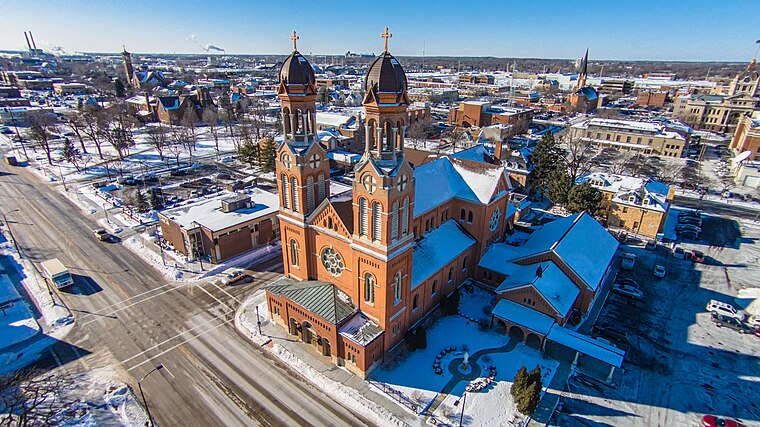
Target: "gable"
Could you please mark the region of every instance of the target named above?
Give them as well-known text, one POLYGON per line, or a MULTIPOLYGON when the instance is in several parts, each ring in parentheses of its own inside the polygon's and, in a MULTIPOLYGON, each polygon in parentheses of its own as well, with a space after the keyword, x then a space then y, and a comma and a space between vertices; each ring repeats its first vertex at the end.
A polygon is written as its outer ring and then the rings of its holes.
POLYGON ((335 208, 329 200, 330 199, 325 199, 306 220, 307 224, 328 229, 348 239, 351 239, 351 230, 344 222, 335 208))

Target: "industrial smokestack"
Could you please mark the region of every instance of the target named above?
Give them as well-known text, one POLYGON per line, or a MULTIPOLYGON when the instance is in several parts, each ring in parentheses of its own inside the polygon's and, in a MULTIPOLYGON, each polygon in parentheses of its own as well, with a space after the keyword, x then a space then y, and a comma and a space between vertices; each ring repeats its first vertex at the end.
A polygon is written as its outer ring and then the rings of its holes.
POLYGON ((32 47, 30 43, 29 38, 26 31, 24 33, 28 48, 30 52, 32 51, 32 47))
POLYGON ((29 31, 29 35, 31 39, 32 43, 33 46, 35 51, 37 50, 35 41, 34 40, 33 35, 31 31, 29 31))

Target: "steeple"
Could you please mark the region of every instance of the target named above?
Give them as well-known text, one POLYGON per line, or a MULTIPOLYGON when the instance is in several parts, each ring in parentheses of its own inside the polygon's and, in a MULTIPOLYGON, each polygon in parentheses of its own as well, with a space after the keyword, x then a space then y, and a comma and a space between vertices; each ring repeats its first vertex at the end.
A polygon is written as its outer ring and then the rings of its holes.
POLYGON ((121 53, 123 61, 124 70, 126 75, 126 81, 128 85, 131 85, 134 73, 131 55, 126 49, 123 44, 123 50, 121 53))
POLYGON ((293 52, 285 59, 279 73, 278 95, 282 104, 282 114, 283 132, 287 141, 296 142, 308 142, 313 140, 316 132, 316 111, 315 107, 316 97, 315 77, 313 69, 308 60, 297 51, 297 42, 299 38, 294 30, 290 38, 293 42, 293 52))
POLYGON ((581 71, 578 78, 577 89, 580 89, 586 86, 587 75, 588 71, 588 57, 589 49, 587 48, 583 59, 581 65, 581 71))

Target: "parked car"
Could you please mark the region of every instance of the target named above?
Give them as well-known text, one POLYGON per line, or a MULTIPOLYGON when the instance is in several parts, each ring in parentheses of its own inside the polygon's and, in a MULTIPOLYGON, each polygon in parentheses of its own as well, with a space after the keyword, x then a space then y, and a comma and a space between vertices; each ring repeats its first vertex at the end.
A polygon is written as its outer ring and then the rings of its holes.
POLYGON ((755 328, 760 327, 760 316, 750 316, 747 322, 751 327, 755 328))
POLYGON ((687 224, 691 225, 700 226, 702 225, 702 219, 698 217, 687 216, 685 217, 680 217, 678 221, 680 225, 681 224, 687 224))
POLYGON ((250 275, 246 274, 244 270, 240 269, 228 269, 222 280, 222 285, 232 285, 230 284, 241 282, 241 283, 246 282, 253 279, 250 275))
POLYGON ((652 250, 652 251, 656 250, 657 246, 657 242, 654 240, 650 240, 646 243, 645 248, 647 250, 652 250))
POLYGON ((653 272, 653 275, 658 278, 664 278, 666 274, 666 270, 664 266, 662 265, 656 265, 653 272))
POLYGON ((685 259, 685 252, 683 248, 679 246, 676 246, 673 250, 673 256, 678 259, 685 259))
POLYGON ((636 255, 630 253, 626 253, 623 258, 621 264, 621 268, 624 270, 633 270, 636 260, 636 255))
POLYGON ((705 261, 704 253, 698 250, 692 250, 691 253, 691 260, 694 262, 700 263, 704 263, 705 261))
POLYGON ((682 238, 687 238, 695 240, 699 239, 699 233, 693 231, 685 230, 678 233, 678 235, 682 238))
POLYGON ((734 318, 720 315, 713 313, 711 315, 711 321, 718 327, 726 327, 737 331, 742 334, 753 333, 752 329, 740 321, 734 318))
POLYGON ((619 285, 624 285, 633 287, 638 289, 640 287, 639 286, 636 281, 630 278, 622 278, 624 279, 617 280, 616 284, 619 285))
POLYGON ((679 218, 690 217, 701 218, 701 214, 699 212, 695 211, 684 210, 679 213, 679 218))
POLYGON ((697 233, 701 233, 701 227, 695 225, 687 224, 680 224, 676 226, 676 232, 689 231, 697 233))
POLYGON ((644 295, 643 291, 639 290, 639 289, 629 285, 618 285, 612 288, 613 292, 636 299, 643 299, 644 295))
POLYGON ((725 418, 721 418, 714 415, 703 415, 701 422, 703 427, 746 427, 740 421, 732 419, 725 418))
POLYGON ((746 314, 743 310, 738 310, 734 307, 731 304, 715 300, 710 300, 706 307, 706 311, 726 317, 730 317, 742 321, 746 318, 746 314))
POLYGON ((111 236, 106 230, 102 229, 97 229, 93 231, 94 236, 100 241, 109 241, 111 237, 111 236))
POLYGON ((605 338, 622 343, 629 341, 628 340, 628 334, 624 331, 617 327, 609 323, 601 322, 594 325, 592 329, 592 332, 605 338))

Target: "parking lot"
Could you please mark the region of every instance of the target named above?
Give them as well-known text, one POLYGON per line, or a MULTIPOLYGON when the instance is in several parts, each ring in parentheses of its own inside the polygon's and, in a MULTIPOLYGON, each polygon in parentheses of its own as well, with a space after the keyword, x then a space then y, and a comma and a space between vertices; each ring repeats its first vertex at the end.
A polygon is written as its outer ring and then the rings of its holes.
POLYGON ((621 245, 621 258, 624 253, 634 253, 637 259, 632 271, 621 270, 617 280, 633 279, 645 295, 639 300, 610 292, 596 324, 596 333, 628 351, 620 383, 612 386, 571 381, 568 392, 563 399, 564 410, 553 418, 554 425, 598 425, 633 426, 698 425, 701 415, 710 413, 740 419, 748 425, 760 425, 760 404, 755 397, 760 391, 760 338, 750 334, 741 334, 727 327, 717 328, 704 308, 711 299, 731 303, 741 289, 758 287, 760 248, 756 243, 760 230, 757 225, 719 219, 705 226, 709 240, 681 243, 686 250, 697 249, 705 253, 705 264, 675 258, 668 247, 659 246, 656 251, 646 250, 643 245, 621 245), (665 278, 656 278, 653 273, 655 265, 663 265, 666 270, 665 278))

